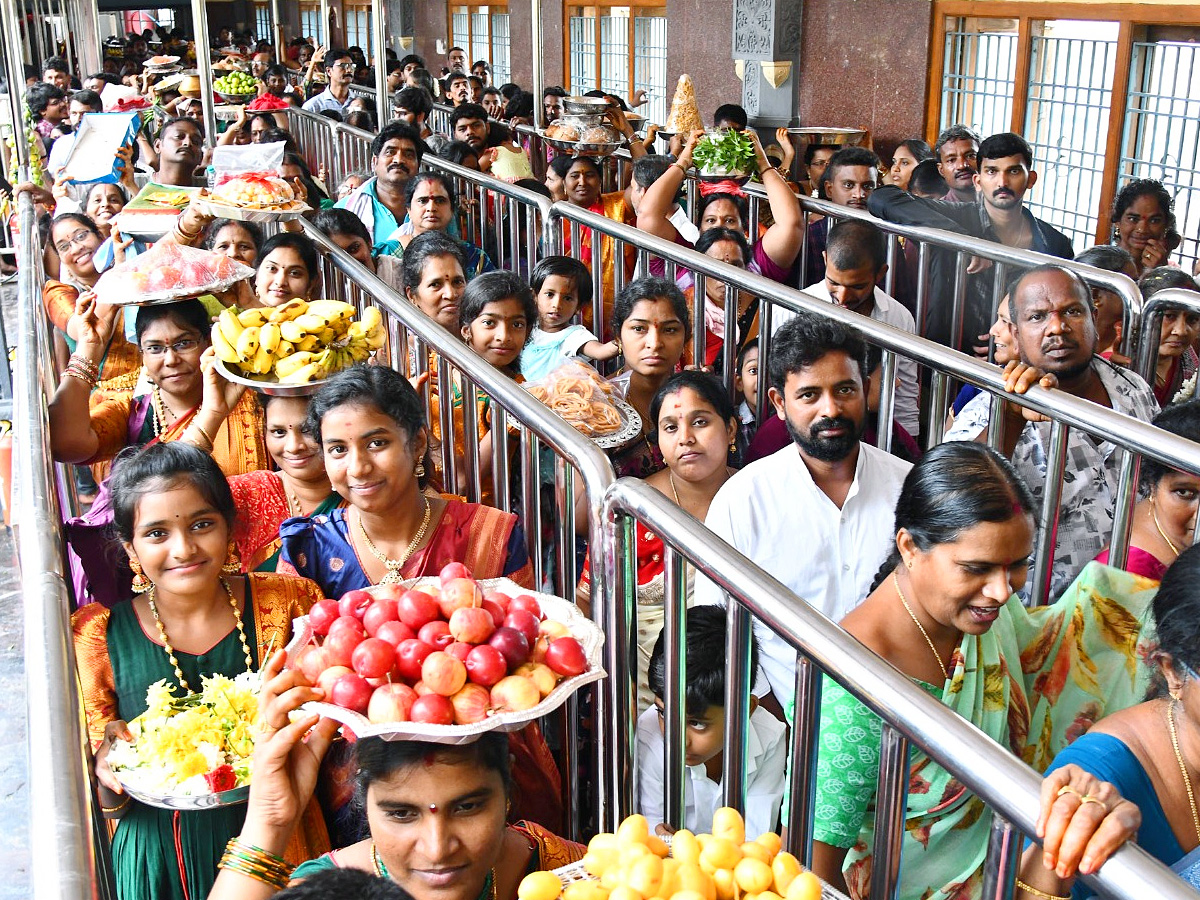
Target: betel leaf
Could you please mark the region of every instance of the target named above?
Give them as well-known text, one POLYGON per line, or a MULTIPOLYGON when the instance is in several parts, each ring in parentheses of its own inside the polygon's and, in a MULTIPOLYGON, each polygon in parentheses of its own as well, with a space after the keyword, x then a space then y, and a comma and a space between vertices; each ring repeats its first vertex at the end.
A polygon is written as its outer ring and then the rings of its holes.
POLYGON ((753 143, 747 135, 735 129, 730 128, 717 133, 710 133, 698 142, 693 152, 693 161, 701 172, 721 172, 729 174, 743 173, 748 174, 756 171, 755 152, 753 143))

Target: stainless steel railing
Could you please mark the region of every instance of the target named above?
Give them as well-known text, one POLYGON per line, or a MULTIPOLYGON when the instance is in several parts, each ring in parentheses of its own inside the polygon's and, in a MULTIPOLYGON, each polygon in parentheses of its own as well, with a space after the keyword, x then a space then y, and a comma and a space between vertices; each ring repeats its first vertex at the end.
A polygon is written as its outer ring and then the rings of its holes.
POLYGON ((82 727, 82 705, 76 675, 70 613, 72 607, 64 560, 64 548, 54 466, 48 443, 48 401, 56 385, 48 326, 41 299, 42 263, 32 203, 28 194, 19 197, 19 268, 13 462, 14 518, 24 616, 24 662, 26 670, 30 847, 53 848, 53 864, 31 864, 32 896, 40 900, 70 900, 107 895, 97 862, 103 851, 94 841, 90 782, 85 762, 88 743, 82 727))
MULTIPOLYGON (((601 498, 616 478, 611 462, 597 446, 540 403, 533 400, 519 385, 488 364, 457 337, 440 326, 305 221, 304 229, 324 252, 326 285, 337 283, 333 292, 352 303, 377 305, 384 314, 389 326, 391 365, 413 377, 429 375, 423 387, 429 413, 429 379, 439 384, 439 410, 446 490, 455 492, 459 471, 454 450, 462 451, 468 499, 479 500, 484 476, 480 462, 475 415, 477 397, 483 392, 491 399, 491 435, 517 432, 518 456, 513 470, 502 440, 494 443, 491 476, 497 508, 518 511, 539 584, 547 574, 543 550, 555 547, 553 590, 560 596, 573 597, 578 578, 575 555, 577 475, 588 497, 601 498), (458 384, 463 409, 464 439, 461 447, 454 447, 450 397, 453 384, 458 384), (553 483, 553 511, 543 509, 542 484, 553 483), (511 474, 519 474, 519 496, 510 495, 511 474), (544 533, 543 524, 554 523, 555 534, 544 533), (544 450, 554 459, 547 472, 544 450)), ((578 719, 572 702, 565 717, 568 764, 564 771, 573 834, 578 835, 580 807, 570 801, 579 797, 578 767, 574 762, 578 719)), ((605 730, 603 714, 608 702, 602 689, 596 691, 598 728, 594 762, 597 772, 606 772, 607 760, 599 749, 618 739, 605 730)), ((607 616, 608 572, 602 566, 592 565, 593 615, 600 622, 607 616)), ((589 544, 596 546, 603 528, 598 501, 587 509, 589 544)), ((612 671, 624 649, 615 641, 605 642, 605 668, 612 671)), ((601 827, 616 826, 611 807, 600 806, 601 827)))
MULTIPOLYGON (((1114 565, 1123 565, 1128 544, 1129 516, 1136 498, 1135 454, 1147 454, 1184 469, 1200 473, 1200 448, 1186 441, 1167 442, 1165 433, 1116 412, 1059 392, 1035 389, 1022 396, 1005 395, 1001 370, 944 346, 864 317, 747 271, 718 262, 703 255, 564 202, 552 206, 552 218, 569 223, 571 228, 588 227, 616 242, 615 256, 619 261, 624 244, 636 246, 640 254, 650 254, 666 260, 668 267, 686 267, 697 276, 695 322, 703 322, 703 278, 717 278, 726 286, 724 380, 732 391, 733 379, 736 291, 747 290, 762 299, 760 338, 760 373, 768 366, 772 307, 793 311, 803 310, 831 317, 858 329, 869 342, 883 349, 885 362, 891 353, 909 358, 932 372, 931 393, 935 410, 944 410, 951 377, 1047 415, 1054 420, 1058 438, 1065 443, 1068 428, 1078 428, 1102 440, 1111 441, 1125 452, 1116 503, 1111 555, 1114 565), (1162 451, 1169 443, 1183 455, 1168 461, 1162 451)), ((1062 459, 1049 469, 1040 522, 1041 538, 1031 590, 1035 603, 1045 602, 1048 592, 1053 543, 1044 544, 1057 519, 1062 459)), ((884 378, 880 403, 881 417, 893 406, 894 382, 884 378)), ((928 445, 940 443, 943 432, 940 415, 932 419, 928 445)), ((998 446, 1000 428, 991 428, 988 439, 998 446)), ((890 432, 890 424, 883 418, 877 432, 890 432)))
POLYGON ((1200 314, 1200 293, 1186 289, 1172 288, 1155 293, 1145 304, 1142 314, 1141 329, 1136 346, 1137 350, 1134 362, 1137 371, 1148 384, 1154 384, 1158 353, 1161 340, 1161 327, 1163 314, 1169 310, 1182 309, 1189 313, 1200 314))
MULTIPOLYGON (((792 739, 789 847, 803 862, 811 862, 812 824, 814 820, 815 732, 820 700, 820 673, 828 673, 884 721, 870 898, 895 898, 901 862, 897 838, 903 834, 910 743, 919 747, 981 799, 995 816, 984 871, 983 897, 992 900, 1010 897, 1020 848, 1019 834, 1034 835, 1040 803, 1040 776, 1003 747, 937 701, 770 576, 743 557, 643 481, 623 477, 609 491, 603 502, 604 551, 615 570, 613 609, 631 606, 634 588, 619 564, 634 547, 628 525, 632 518, 662 537, 665 546, 667 658, 682 659, 678 645, 684 604, 680 578, 669 577, 687 561, 729 594, 727 659, 746 660, 749 649, 749 615, 768 623, 798 652, 796 713, 792 739)), ((1165 866, 1132 843, 1115 854, 1096 875, 1083 879, 1102 896, 1119 900, 1141 900, 1145 897, 1184 898, 1199 896, 1165 866)), ((752 675, 744 665, 728 666, 723 784, 725 803, 742 807, 744 742, 752 675)), ((682 814, 684 676, 681 666, 668 681, 665 745, 668 758, 666 786, 668 818, 679 825, 682 814)), ((614 732, 622 737, 622 744, 613 748, 618 807, 631 809, 634 790, 633 767, 622 764, 636 756, 631 688, 613 702, 614 732)), ((614 640, 628 636, 620 631, 608 635, 614 640)), ((616 678, 614 690, 626 684, 616 678)))

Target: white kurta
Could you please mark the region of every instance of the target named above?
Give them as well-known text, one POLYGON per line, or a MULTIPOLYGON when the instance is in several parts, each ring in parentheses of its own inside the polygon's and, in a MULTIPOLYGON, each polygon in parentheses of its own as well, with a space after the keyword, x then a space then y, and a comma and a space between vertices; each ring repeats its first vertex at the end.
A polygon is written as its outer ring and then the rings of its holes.
MULTIPOLYGON (((894 541, 894 513, 901 486, 912 464, 863 443, 860 447, 855 476, 841 510, 816 485, 794 444, 751 464, 730 478, 720 489, 711 503, 705 522, 710 530, 836 623, 864 600, 894 541)), ((780 703, 786 707, 794 694, 795 653, 790 645, 757 620, 754 625, 760 648, 760 667, 780 703)), ((697 574, 694 603, 723 604, 726 596, 713 582, 697 574)))
MULTIPOLYGON (((750 716, 745 761, 745 827, 747 840, 751 840, 766 832, 776 832, 784 790, 788 750, 785 725, 760 706, 750 716)), ((640 811, 650 822, 652 827, 664 819, 664 739, 659 726, 658 707, 651 707, 640 715, 637 726, 640 811)), ((684 827, 696 833, 711 833, 713 813, 723 805, 721 785, 709 778, 704 765, 686 767, 684 785, 686 806, 684 827)))

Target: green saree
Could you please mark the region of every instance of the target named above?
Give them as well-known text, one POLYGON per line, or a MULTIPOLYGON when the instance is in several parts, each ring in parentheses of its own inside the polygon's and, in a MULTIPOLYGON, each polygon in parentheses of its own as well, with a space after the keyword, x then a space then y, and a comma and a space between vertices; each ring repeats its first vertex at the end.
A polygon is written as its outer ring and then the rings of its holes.
MULTIPOLYGON (((1028 610, 1013 596, 992 628, 983 636, 966 636, 952 659, 951 679, 942 687, 917 683, 1041 773, 1057 753, 1105 715, 1141 701, 1151 672, 1139 662, 1139 645, 1147 636, 1150 605, 1157 583, 1098 563, 1090 563, 1055 605, 1028 610)), ((899 897, 905 900, 973 900, 979 897, 991 819, 990 810, 946 771, 914 747, 911 754, 905 835, 902 850, 899 897)), ((843 869, 851 897, 867 897, 871 874, 875 796, 878 773, 881 721, 830 678, 824 679, 819 737, 814 838, 849 851, 843 869)))

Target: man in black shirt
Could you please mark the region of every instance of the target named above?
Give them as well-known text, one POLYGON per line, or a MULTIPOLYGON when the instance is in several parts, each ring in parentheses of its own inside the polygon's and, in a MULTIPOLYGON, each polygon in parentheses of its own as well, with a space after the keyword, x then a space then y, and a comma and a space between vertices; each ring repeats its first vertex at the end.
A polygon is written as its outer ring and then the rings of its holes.
MULTIPOLYGON (((1023 205, 1024 194, 1036 183, 1037 173, 1031 169, 1032 155, 1028 143, 1017 134, 1003 133, 986 138, 979 146, 979 171, 974 177, 978 200, 973 203, 955 203, 914 197, 893 186, 883 186, 870 195, 867 206, 872 214, 892 222, 929 227, 1068 259, 1075 256, 1069 239, 1049 224, 1033 216, 1023 205)), ((983 260, 973 260, 969 269, 961 334, 952 334, 955 263, 955 253, 944 251, 934 254, 925 323, 918 323, 918 328, 926 337, 969 352, 986 352, 989 328, 995 317, 994 277, 983 260)))

